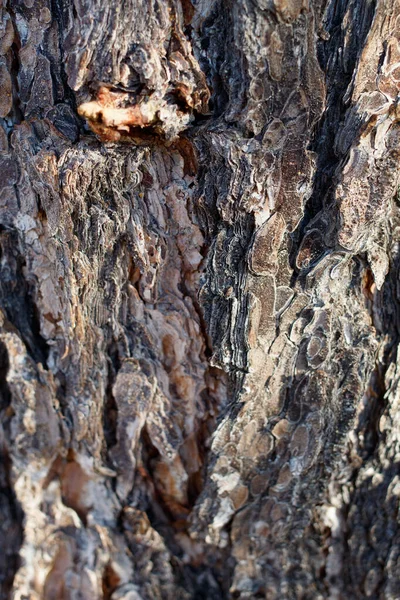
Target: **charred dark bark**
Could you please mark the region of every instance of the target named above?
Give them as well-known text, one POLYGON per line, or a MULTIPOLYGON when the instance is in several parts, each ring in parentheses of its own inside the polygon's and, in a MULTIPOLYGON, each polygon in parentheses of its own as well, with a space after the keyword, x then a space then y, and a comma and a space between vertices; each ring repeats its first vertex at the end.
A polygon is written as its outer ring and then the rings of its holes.
POLYGON ((0 173, 0 413, 0 512, 4 552, 0 564, 0 598, 117 600, 261 598, 300 599, 399 598, 399 328, 399 132, 400 6, 397 0, 254 0, 125 0, 4 0, 0 12, 0 173))

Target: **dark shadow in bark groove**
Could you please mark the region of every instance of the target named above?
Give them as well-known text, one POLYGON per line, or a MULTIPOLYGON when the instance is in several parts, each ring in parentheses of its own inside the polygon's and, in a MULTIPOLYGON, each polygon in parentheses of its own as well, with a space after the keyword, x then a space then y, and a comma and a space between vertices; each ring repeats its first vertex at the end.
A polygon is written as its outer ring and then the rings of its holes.
POLYGON ((2 262, 0 270, 0 306, 4 311, 7 318, 20 334, 28 352, 35 362, 40 363, 47 369, 47 363, 49 348, 46 341, 40 333, 40 323, 38 310, 32 294, 32 287, 25 278, 24 274, 25 258, 19 248, 19 237, 16 229, 2 227, 0 231, 0 249, 2 253, 8 260, 2 262))
POLYGON ((230 101, 229 94, 230 85, 229 83, 230 75, 227 71, 228 62, 225 53, 232 50, 232 40, 230 38, 233 27, 231 13, 227 4, 223 2, 218 2, 210 14, 205 20, 200 35, 202 52, 199 57, 199 62, 202 70, 205 74, 212 93, 209 103, 210 109, 213 115, 214 119, 222 118, 230 101), (212 64, 208 58, 208 54, 214 54, 212 64), (218 31, 218 37, 215 36, 215 31, 218 31))
MULTIPOLYGON (((62 59, 60 62, 60 73, 59 73, 64 92, 63 97, 59 98, 55 95, 56 101, 66 101, 67 103, 72 109, 75 115, 77 115, 77 108, 75 95, 68 84, 68 80, 65 68, 65 64, 62 45, 63 33, 67 26, 68 16, 68 10, 71 3, 67 0, 50 0, 52 8, 52 13, 56 16, 57 25, 60 30, 60 33, 58 37, 60 55, 62 59)), ((77 116, 77 120, 81 125, 83 130, 84 121, 77 116)), ((47 57, 51 61, 53 57, 51 54, 47 57)))
POLYGON ((367 592, 367 597, 382 598, 400 598, 400 580, 395 578, 387 579, 383 573, 392 552, 397 555, 400 541, 397 524, 399 511, 398 500, 394 495, 388 500, 389 487, 400 472, 400 463, 394 463, 386 470, 379 469, 382 481, 377 485, 374 484, 372 475, 357 485, 356 490, 352 496, 346 512, 346 533, 343 557, 344 572, 342 576, 348 590, 358 590, 362 594, 366 592, 367 578, 372 572, 376 573, 374 583, 377 595, 372 596, 367 592), (357 507, 356 511, 348 509, 352 507, 357 507), (380 595, 379 590, 384 591, 385 595, 380 595), (358 554, 363 548, 362 557, 358 554), (353 535, 356 530, 357 538, 353 535))
MULTIPOLYGON (((113 385, 115 381, 116 375, 120 367, 120 362, 117 349, 112 346, 108 350, 107 354, 109 359, 107 367, 108 371, 103 412, 104 434, 105 442, 106 446, 105 451, 105 457, 106 461, 111 463, 108 454, 112 447, 117 444, 117 436, 118 408, 112 390, 113 385)), ((112 485, 115 489, 115 480, 113 480, 112 485)))
POLYGON ((356 141, 361 132, 362 121, 360 116, 357 131, 345 150, 339 153, 335 147, 335 140, 338 130, 343 123, 345 116, 352 108, 347 99, 348 90, 357 67, 357 63, 369 33, 375 12, 376 1, 370 2, 366 0, 343 0, 332 5, 332 9, 327 15, 325 27, 330 37, 327 41, 320 41, 318 47, 318 56, 321 68, 325 72, 326 84, 326 98, 327 106, 320 120, 314 128, 312 141, 309 149, 317 154, 316 171, 314 177, 312 194, 305 204, 303 217, 292 237, 293 243, 290 262, 295 269, 295 259, 307 229, 317 216, 332 200, 335 187, 335 172, 346 156, 350 148, 350 144, 356 141), (341 26, 350 4, 350 22, 354 25, 350 35, 341 26), (332 59, 346 47, 346 57, 340 61, 332 59), (363 4, 366 8, 364 21, 360 23, 358 13, 363 14, 363 4), (347 46, 343 43, 345 36, 349 36, 350 40, 347 46))
POLYGON ((0 512, 2 516, 2 521, 0 525, 0 534, 3 541, 3 546, 0 556, 0 597, 4 599, 8 598, 11 591, 15 575, 21 564, 21 560, 19 554, 23 539, 23 515, 22 510, 13 490, 10 476, 11 462, 6 450, 0 445, 0 512))
POLYGON ((1 516, 0 529, 0 539, 4 542, 0 555, 0 598, 7 599, 11 591, 15 574, 20 566, 21 561, 19 555, 19 551, 22 544, 23 534, 23 515, 22 510, 14 492, 11 479, 11 461, 4 442, 4 429, 7 425, 10 416, 7 412, 10 410, 11 394, 6 378, 9 367, 9 362, 7 350, 4 344, 0 342, 0 512, 1 516))
MULTIPOLYGON (((152 461, 157 460, 160 455, 157 449, 153 445, 145 427, 141 436, 140 445, 142 449, 141 466, 135 480, 134 488, 142 490, 133 500, 134 491, 128 499, 127 505, 134 505, 146 514, 151 525, 162 538, 172 556, 170 562, 174 575, 176 590, 182 589, 190 593, 193 600, 224 600, 229 598, 228 589, 229 582, 221 578, 221 573, 225 572, 221 565, 223 558, 222 553, 217 549, 205 546, 204 553, 201 563, 192 564, 183 561, 183 550, 175 538, 176 533, 186 531, 188 524, 183 519, 178 523, 165 500, 155 486, 153 474, 152 461)), ((126 536, 127 543, 133 554, 140 552, 140 542, 131 542, 134 538, 126 536)), ((123 519, 119 526, 124 529, 123 519)))
MULTIPOLYGON (((363 445, 360 449, 364 460, 373 459, 375 453, 378 448, 381 438, 379 431, 379 422, 381 417, 385 412, 388 405, 388 396, 389 390, 386 389, 385 378, 389 367, 397 362, 397 351, 400 339, 400 306, 398 294, 398 283, 400 279, 400 256, 395 254, 394 258, 391 262, 389 271, 382 289, 369 296, 369 306, 374 324, 380 339, 384 340, 385 346, 381 358, 377 357, 375 369, 371 376, 369 387, 367 391, 368 399, 360 415, 357 433, 362 433, 363 445), (379 307, 380 322, 375 321, 373 308, 374 303, 379 307)), ((370 290, 365 290, 366 294, 370 290)), ((371 278, 373 283, 372 273, 371 278)))

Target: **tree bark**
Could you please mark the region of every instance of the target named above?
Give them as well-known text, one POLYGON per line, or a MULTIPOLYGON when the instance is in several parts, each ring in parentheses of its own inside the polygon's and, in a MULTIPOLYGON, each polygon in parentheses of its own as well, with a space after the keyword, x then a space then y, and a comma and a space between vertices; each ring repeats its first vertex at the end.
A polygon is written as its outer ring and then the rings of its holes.
POLYGON ((400 2, 391 0, 2 0, 0 11, 0 207, 0 430, 1 598, 49 600, 302 599, 400 599, 399 467, 400 447, 399 168, 400 2))

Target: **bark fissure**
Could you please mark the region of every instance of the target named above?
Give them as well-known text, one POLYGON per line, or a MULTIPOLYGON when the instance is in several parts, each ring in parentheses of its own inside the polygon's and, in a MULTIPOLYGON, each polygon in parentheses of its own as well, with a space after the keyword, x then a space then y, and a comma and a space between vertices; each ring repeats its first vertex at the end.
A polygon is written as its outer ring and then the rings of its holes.
MULTIPOLYGON (((334 193, 337 182, 337 177, 347 159, 350 146, 357 141, 363 126, 362 118, 344 146, 338 147, 335 143, 338 128, 342 127, 347 114, 356 108, 351 105, 352 81, 357 71, 357 65, 374 17, 375 4, 367 1, 354 2, 354 1, 328 4, 325 17, 322 22, 323 29, 317 47, 319 62, 325 76, 326 94, 326 106, 321 118, 314 126, 309 149, 316 154, 316 168, 313 180, 313 187, 310 197, 305 204, 303 217, 294 235, 294 246, 292 250, 292 260, 294 268, 302 240, 310 229, 329 229, 331 224, 323 221, 325 207, 334 204, 334 193), (352 25, 350 31, 343 29, 342 24, 345 16, 352 25), (342 50, 346 56, 340 62, 337 57, 342 50), (363 15, 362 24, 357 17, 358 13, 363 15), (322 224, 317 218, 322 216, 322 224)), ((308 259, 308 266, 312 268, 323 256, 322 246, 321 251, 308 259)), ((338 240, 332 239, 331 243, 333 250, 338 240)), ((303 261, 302 268, 307 267, 303 261)), ((329 252, 329 247, 323 249, 329 252)))
POLYGON ((0 301, 0 356, 3 470, 0 475, 1 530, 15 537, 8 547, 10 560, 1 562, 0 585, 8 598, 143 600, 261 598, 290 600, 360 598, 392 600, 400 596, 398 570, 399 421, 398 324, 398 208, 394 199, 399 187, 399 6, 397 0, 257 0, 203 1, 8 0, 0 5, 0 134, 2 185, 0 192, 0 301))

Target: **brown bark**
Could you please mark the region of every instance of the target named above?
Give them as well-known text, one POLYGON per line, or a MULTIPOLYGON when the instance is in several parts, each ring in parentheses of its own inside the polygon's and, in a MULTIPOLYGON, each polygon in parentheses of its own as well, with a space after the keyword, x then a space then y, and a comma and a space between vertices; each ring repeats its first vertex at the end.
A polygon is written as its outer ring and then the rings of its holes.
POLYGON ((0 11, 0 207, 0 430, 1 598, 118 600, 258 598, 262 599, 399 599, 399 371, 399 132, 400 4, 397 0, 197 0, 2 0, 0 11))

